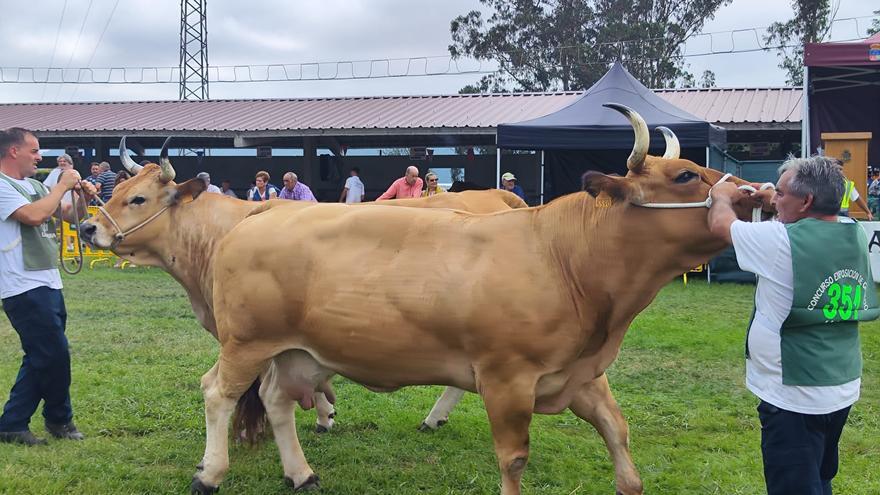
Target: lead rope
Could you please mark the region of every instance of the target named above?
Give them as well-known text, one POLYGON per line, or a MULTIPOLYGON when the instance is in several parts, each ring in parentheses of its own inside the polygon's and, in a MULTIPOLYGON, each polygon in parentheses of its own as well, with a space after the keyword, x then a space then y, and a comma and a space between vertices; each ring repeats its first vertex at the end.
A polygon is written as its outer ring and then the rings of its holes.
MULTIPOLYGON (((77 242, 74 260, 75 268, 71 268, 65 263, 64 250, 66 245, 64 231, 64 222, 62 217, 61 230, 61 238, 59 244, 59 263, 63 271, 71 275, 76 275, 82 270, 83 264, 83 244, 79 238, 79 233, 81 224, 78 207, 78 196, 83 195, 79 199, 86 205, 84 191, 80 188, 79 190, 71 189, 71 201, 73 216, 73 229, 77 234, 77 242)), ((83 219, 88 219, 88 211, 86 208, 86 213, 83 219)))

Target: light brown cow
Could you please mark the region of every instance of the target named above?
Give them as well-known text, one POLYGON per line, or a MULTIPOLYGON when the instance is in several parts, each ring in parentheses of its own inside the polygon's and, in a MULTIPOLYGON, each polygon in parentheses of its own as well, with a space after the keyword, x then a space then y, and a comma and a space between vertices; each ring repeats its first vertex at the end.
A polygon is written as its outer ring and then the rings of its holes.
MULTIPOLYGON (((212 261, 218 241, 245 217, 276 207, 295 209, 311 207, 316 203, 275 200, 258 204, 214 194, 203 194, 203 183, 195 179, 179 185, 172 182, 173 170, 167 156, 168 141, 164 144, 160 153, 163 166, 149 165, 144 169, 129 158, 124 137, 120 144, 120 158, 134 178, 120 185, 104 209, 125 232, 137 224, 144 226, 118 240, 114 239, 115 229, 106 217, 100 216, 85 222, 82 228, 83 240, 95 243, 94 237, 101 224, 110 234, 101 248, 112 248, 118 255, 143 266, 158 266, 173 276, 185 289, 199 323, 216 338, 217 332, 212 309, 213 272, 212 261), (152 217, 167 205, 165 214, 152 217), (155 218, 148 224, 142 223, 149 218, 155 218)), ((620 472, 630 476, 635 470, 625 442, 626 432, 619 431, 615 425, 626 424, 602 374, 590 387, 594 405, 589 420, 602 436, 620 472)), ((493 212, 528 206, 517 196, 505 190, 485 190, 437 195, 427 198, 384 201, 382 205, 390 205, 429 208, 448 208, 474 212, 493 212)), ((463 390, 448 387, 423 422, 422 429, 435 429, 447 421, 449 413, 463 395, 463 390)), ((317 432, 329 431, 334 425, 335 410, 323 393, 315 393, 314 403, 317 407, 317 432)), ((260 418, 255 416, 263 412, 257 398, 245 396, 240 403, 257 409, 241 411, 249 424, 235 423, 238 429, 248 428, 251 433, 260 431, 260 418)))
MULTIPOLYGON (((528 430, 533 412, 551 414, 568 409, 585 418, 593 404, 584 389, 614 361, 628 326, 668 280, 718 254, 726 245, 708 231, 706 208, 656 209, 639 207, 647 203, 700 203, 722 175, 686 160, 647 157, 649 133, 642 118, 621 106, 637 131, 625 178, 592 173, 585 178, 586 193, 568 195, 544 206, 483 215, 440 209, 414 209, 323 204, 293 213, 279 207, 245 219, 221 241, 214 264, 214 310, 221 350, 218 362, 202 379, 207 427, 204 470, 197 473, 191 487, 197 493, 213 493, 228 469, 228 421, 237 400, 274 361, 277 372, 261 386, 286 390, 265 401, 272 428, 290 442, 279 444, 286 477, 297 487, 313 486, 316 478, 299 445, 289 405, 306 397, 337 373, 376 390, 386 391, 409 385, 444 384, 480 393, 489 417, 505 495, 519 494, 521 477, 528 458, 528 430), (420 276, 419 267, 428 258, 443 267, 429 281, 420 276), (270 244, 254 243, 270 227, 284 233, 270 244), (282 275, 273 267, 288 266, 282 275), (449 315, 440 322, 433 315, 449 315)), ((620 493, 641 493, 641 483, 629 478, 617 480, 620 493)), ((750 198, 744 196, 737 206, 740 218, 749 219, 750 198)), ((107 241, 107 233, 99 231, 95 238, 107 241)))
MULTIPOLYGON (((120 159, 134 178, 123 183, 115 192, 115 198, 103 207, 109 216, 96 217, 82 224, 83 241, 91 242, 99 222, 112 218, 121 226, 144 226, 101 248, 111 248, 117 255, 143 266, 157 266, 169 273, 184 287, 199 323, 216 338, 217 334, 212 308, 212 259, 218 241, 245 217, 276 206, 297 209, 312 207, 314 202, 275 200, 259 204, 214 194, 203 194, 203 182, 194 179, 179 185, 172 181, 174 173, 167 155, 168 139, 160 151, 162 166, 148 165, 145 170, 128 156, 126 141, 124 137, 120 143, 120 159), (167 214, 159 215, 147 224, 142 222, 166 206, 167 214)), ((382 204, 426 208, 450 208, 476 212, 491 212, 527 206, 519 197, 507 191, 487 190, 445 194, 427 198, 387 201, 382 204)), ((328 431, 334 425, 335 410, 323 393, 316 393, 313 402, 317 407, 317 432, 328 431)), ((259 431, 258 418, 251 418, 251 433, 259 431)), ((242 403, 257 407, 256 413, 260 413, 259 403, 252 398, 242 403)), ((253 415, 253 411, 243 411, 244 414, 253 415)), ((429 423, 436 427, 429 415, 429 423)), ((106 227, 114 229, 109 222, 106 227)), ((246 425, 236 424, 241 429, 246 425)))

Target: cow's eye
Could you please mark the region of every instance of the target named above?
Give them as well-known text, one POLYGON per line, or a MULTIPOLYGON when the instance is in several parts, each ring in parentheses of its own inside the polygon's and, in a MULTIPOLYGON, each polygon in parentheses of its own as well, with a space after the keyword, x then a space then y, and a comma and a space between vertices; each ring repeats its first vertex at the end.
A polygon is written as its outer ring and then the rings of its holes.
POLYGON ((691 181, 698 177, 698 174, 690 171, 684 171, 679 174, 675 179, 675 183, 679 184, 683 184, 691 181))
POLYGON ((144 197, 140 196, 135 196, 128 202, 133 205, 138 205, 142 204, 146 201, 144 197))

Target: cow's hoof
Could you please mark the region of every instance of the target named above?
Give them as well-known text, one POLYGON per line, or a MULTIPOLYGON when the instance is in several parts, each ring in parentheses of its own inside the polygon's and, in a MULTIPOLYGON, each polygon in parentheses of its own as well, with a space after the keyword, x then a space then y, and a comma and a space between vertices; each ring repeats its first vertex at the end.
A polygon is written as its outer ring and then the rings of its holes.
POLYGON ((447 423, 447 420, 439 420, 436 424, 436 426, 430 426, 427 422, 423 422, 418 429, 421 432, 430 432, 434 431, 438 429, 447 423))
POLYGON ((213 495, 219 491, 219 487, 214 487, 206 485, 197 477, 194 477, 191 483, 191 494, 196 495, 213 495))
POLYGON ((315 429, 315 433, 320 434, 326 433, 330 430, 326 427, 322 425, 318 424, 315 429))
POLYGON ((320 483, 319 476, 313 473, 311 476, 298 486, 296 486, 294 481, 289 477, 285 476, 284 479, 286 485, 292 488, 294 492, 307 491, 312 491, 320 489, 320 483))

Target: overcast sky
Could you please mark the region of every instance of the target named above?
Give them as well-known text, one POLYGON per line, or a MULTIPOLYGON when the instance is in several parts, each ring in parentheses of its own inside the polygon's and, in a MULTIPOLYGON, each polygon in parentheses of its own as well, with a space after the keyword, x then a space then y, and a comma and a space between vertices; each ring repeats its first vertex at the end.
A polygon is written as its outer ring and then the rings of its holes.
MULTIPOLYGON (((450 42, 449 23, 453 17, 482 7, 477 0, 250 0, 212 0, 208 1, 209 65, 286 64, 444 55, 450 42)), ((116 0, 45 0, 26 2, 15 0, 13 9, 6 8, 0 26, 0 67, 170 67, 178 65, 180 1, 176 0, 119 0, 111 20, 110 15, 116 0)), ((358 96, 456 93, 460 87, 479 79, 480 75, 391 78, 365 80, 232 84, 211 84, 211 98, 245 98, 329 96, 358 96)), ((0 84, 0 102, 71 101, 177 99, 177 84, 108 86, 102 85, 0 84)), ((690 70, 697 75, 707 68, 715 72, 718 87, 783 86, 786 80, 774 53, 756 52, 687 58, 690 70)), ((791 16, 789 0, 734 0, 732 4, 719 10, 715 19, 706 23, 704 33, 762 27, 791 16)), ((715 50, 757 48, 754 31, 716 35, 710 39, 715 50)), ((877 0, 834 0, 838 19, 870 15, 878 7, 877 0)), ((835 22, 832 39, 848 39, 863 35, 871 20, 861 19, 857 27, 855 22, 835 22)), ((687 48, 691 54, 709 50, 709 36, 695 38, 687 48)), ((321 65, 322 77, 336 69, 333 64, 321 65)), ((7 70, 3 74, 7 78, 15 76, 7 70)))

